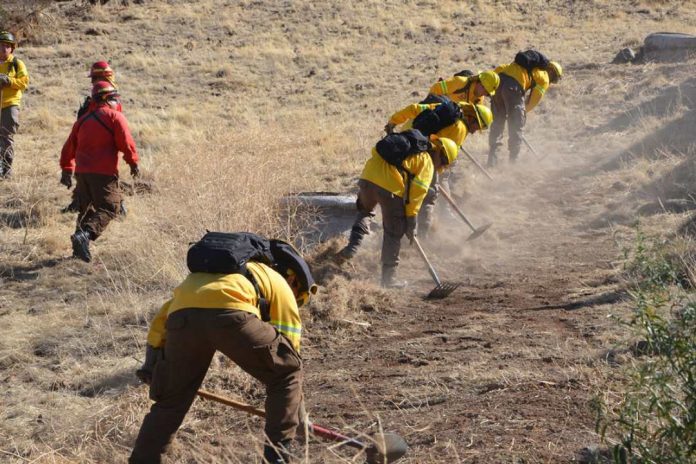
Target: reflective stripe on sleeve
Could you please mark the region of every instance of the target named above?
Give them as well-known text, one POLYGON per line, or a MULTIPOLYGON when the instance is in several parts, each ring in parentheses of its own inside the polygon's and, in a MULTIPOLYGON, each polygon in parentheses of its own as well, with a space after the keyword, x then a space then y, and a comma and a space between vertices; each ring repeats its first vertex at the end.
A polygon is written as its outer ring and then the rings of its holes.
POLYGON ((441 88, 442 94, 448 94, 446 81, 443 80, 439 82, 441 88))

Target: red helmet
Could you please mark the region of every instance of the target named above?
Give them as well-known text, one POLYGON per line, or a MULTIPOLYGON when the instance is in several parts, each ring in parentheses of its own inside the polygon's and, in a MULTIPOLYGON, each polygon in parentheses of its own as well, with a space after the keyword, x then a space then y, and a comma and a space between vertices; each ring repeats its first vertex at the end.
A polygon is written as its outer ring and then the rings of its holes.
POLYGON ((117 90, 110 82, 106 81, 100 81, 95 83, 92 89, 92 98, 96 101, 104 101, 112 97, 116 97, 119 95, 117 90))
POLYGON ((107 79, 113 79, 114 73, 108 62, 104 61, 99 61, 92 64, 88 77, 92 78, 99 77, 107 79))

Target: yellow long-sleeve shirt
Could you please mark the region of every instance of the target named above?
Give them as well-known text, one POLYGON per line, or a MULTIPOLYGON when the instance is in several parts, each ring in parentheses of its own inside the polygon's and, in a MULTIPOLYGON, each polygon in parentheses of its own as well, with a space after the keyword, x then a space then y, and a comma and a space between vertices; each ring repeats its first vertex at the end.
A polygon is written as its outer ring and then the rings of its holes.
POLYGON ((475 85, 470 85, 470 79, 463 76, 454 76, 447 79, 439 81, 432 85, 429 91, 429 94, 434 95, 444 95, 456 102, 466 102, 474 104, 481 104, 485 101, 483 97, 476 98, 475 93, 475 85), (467 89, 467 84, 470 87, 467 89))
POLYGON ((11 53, 7 60, 0 63, 0 74, 7 74, 10 79, 10 85, 1 89, 2 93, 2 97, 1 108, 19 105, 22 97, 23 91, 27 89, 29 82, 29 74, 23 61, 15 58, 11 53), (16 71, 14 65, 12 60, 16 60, 16 71))
MULTIPOLYGON (((403 163, 403 169, 413 176, 410 185, 408 197, 409 201, 405 208, 405 216, 416 216, 422 205, 433 178, 434 168, 430 155, 425 151, 405 159, 403 163)), ((406 180, 401 172, 394 166, 388 163, 378 154, 377 150, 373 147, 371 158, 367 161, 360 177, 382 188, 399 197, 403 198, 405 191, 406 180)))
MULTIPOLYGON (((393 114, 389 120, 389 124, 400 125, 411 121, 422 112, 428 109, 433 109, 439 104, 411 104, 393 114)), ((457 120, 455 123, 442 129, 435 134, 441 138, 448 138, 454 141, 459 147, 463 144, 468 132, 466 125, 461 120, 457 120)))
MULTIPOLYGON (((168 316, 179 310, 189 308, 216 309, 226 309, 246 311, 260 318, 257 293, 251 281, 241 274, 226 274, 192 273, 173 291, 173 297, 163 305, 151 323, 147 339, 148 344, 156 348, 164 345, 166 334, 165 324, 168 316)), ((247 268, 255 278, 261 294, 270 304, 270 323, 291 342, 294 348, 299 352, 301 339, 302 326, 296 301, 291 288, 281 275, 269 267, 261 263, 249 262, 247 268)))
POLYGON ((515 79, 522 87, 525 92, 531 88, 531 93, 525 105, 526 112, 529 112, 538 105, 541 100, 548 89, 550 84, 550 80, 548 74, 545 70, 538 68, 534 68, 530 76, 526 69, 515 63, 511 63, 507 65, 501 65, 494 70, 498 73, 507 75, 515 79))

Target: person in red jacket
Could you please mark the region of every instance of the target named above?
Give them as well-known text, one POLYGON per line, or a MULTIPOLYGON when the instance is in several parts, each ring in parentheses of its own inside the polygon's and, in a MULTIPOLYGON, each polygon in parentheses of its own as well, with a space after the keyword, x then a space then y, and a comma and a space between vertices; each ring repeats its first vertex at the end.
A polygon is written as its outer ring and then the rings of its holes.
POLYGON ((121 195, 118 183, 118 153, 122 151, 124 160, 130 167, 131 174, 134 178, 139 175, 138 156, 125 116, 115 108, 114 97, 118 92, 109 81, 95 83, 92 92, 92 98, 97 106, 76 121, 61 152, 60 165, 62 172, 60 183, 70 188, 74 172, 78 197, 79 211, 75 233, 71 237, 73 256, 88 262, 92 260, 88 241, 97 239, 105 229, 110 221, 117 215, 120 207, 121 195))
MULTIPOLYGON (((115 73, 107 61, 97 61, 91 65, 90 71, 87 76, 91 79, 92 86, 99 82, 109 82, 115 89, 119 90, 115 80, 115 73)), ((98 102, 92 99, 91 95, 86 97, 76 113, 78 120, 87 113, 96 109, 98 102)), ((76 186, 73 192, 70 204, 60 210, 62 213, 79 212, 78 197, 78 190, 76 186)), ((122 106, 119 93, 115 93, 109 97, 111 101, 111 106, 118 111, 122 113, 122 106)), ((122 200, 119 212, 122 216, 126 216, 126 209, 122 200)))

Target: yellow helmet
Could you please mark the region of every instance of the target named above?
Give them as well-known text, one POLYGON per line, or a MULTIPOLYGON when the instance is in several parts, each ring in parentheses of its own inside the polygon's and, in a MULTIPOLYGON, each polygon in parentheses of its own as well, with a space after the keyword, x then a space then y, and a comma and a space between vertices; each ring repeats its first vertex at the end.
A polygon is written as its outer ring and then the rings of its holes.
POLYGON ((459 148, 456 143, 452 140, 448 138, 436 138, 436 145, 440 147, 444 153, 447 158, 448 162, 447 164, 449 165, 453 164, 456 160, 458 156, 459 152, 459 148))
POLYGON ((474 107, 478 123, 480 130, 484 130, 490 127, 493 121, 493 115, 490 109, 485 106, 477 103, 474 107))
POLYGON ((493 96, 500 84, 500 77, 496 72, 492 71, 486 71, 478 74, 478 78, 481 83, 490 96, 493 96))
POLYGON ((562 77, 563 72, 560 64, 554 61, 550 61, 546 69, 548 73, 549 70, 554 75, 549 77, 551 82, 554 83, 558 82, 562 77))

